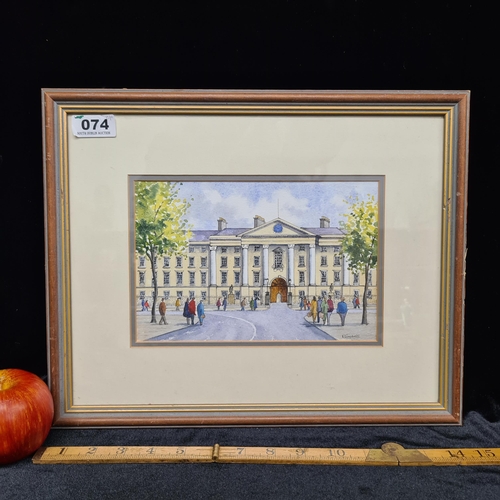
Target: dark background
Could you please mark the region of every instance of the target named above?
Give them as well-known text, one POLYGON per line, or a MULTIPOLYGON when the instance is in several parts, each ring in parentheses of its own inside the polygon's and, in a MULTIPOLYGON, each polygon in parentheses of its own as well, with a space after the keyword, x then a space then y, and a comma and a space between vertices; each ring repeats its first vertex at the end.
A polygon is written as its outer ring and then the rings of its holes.
MULTIPOLYGON (((0 330, 0 368, 17 367, 46 376, 43 178, 41 88, 262 89, 471 90, 467 278, 465 318, 464 415, 477 414, 487 422, 496 423, 500 415, 500 387, 498 373, 498 232, 497 155, 498 114, 497 87, 498 45, 493 12, 477 1, 433 2, 408 1, 395 3, 361 1, 296 1, 239 3, 207 2, 78 3, 74 2, 4 3, 0 8, 0 149, 2 176, 1 204, 2 326, 0 330)), ((112 315, 114 304, 107 304, 112 315)))

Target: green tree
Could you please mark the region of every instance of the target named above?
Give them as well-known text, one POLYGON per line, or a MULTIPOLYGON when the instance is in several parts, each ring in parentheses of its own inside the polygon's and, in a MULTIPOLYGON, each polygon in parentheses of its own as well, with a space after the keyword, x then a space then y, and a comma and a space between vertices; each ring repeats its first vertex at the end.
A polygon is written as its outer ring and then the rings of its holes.
POLYGON ((151 323, 156 323, 155 308, 158 295, 158 285, 156 267, 156 259, 160 256, 185 253, 191 233, 186 214, 190 204, 186 199, 182 199, 178 196, 180 183, 171 182, 159 182, 137 181, 135 185, 135 239, 136 251, 139 255, 147 257, 150 263, 154 290, 153 304, 151 310, 151 323))
POLYGON ((348 257, 348 269, 359 275, 364 274, 365 281, 362 304, 363 304, 362 319, 361 324, 368 324, 367 311, 367 303, 368 277, 370 270, 375 268, 377 264, 378 250, 378 204, 374 196, 370 196, 365 201, 357 199, 351 200, 346 203, 350 203, 349 213, 345 214, 346 220, 340 224, 345 233, 345 236, 342 243, 342 253, 348 257))

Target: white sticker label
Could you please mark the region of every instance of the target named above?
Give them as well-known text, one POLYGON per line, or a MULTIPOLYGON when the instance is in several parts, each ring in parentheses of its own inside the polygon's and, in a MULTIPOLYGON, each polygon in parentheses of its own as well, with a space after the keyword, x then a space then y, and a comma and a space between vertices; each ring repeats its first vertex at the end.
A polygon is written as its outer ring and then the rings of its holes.
POLYGON ((116 124, 114 115, 72 115, 72 128, 73 134, 77 137, 116 137, 116 124))

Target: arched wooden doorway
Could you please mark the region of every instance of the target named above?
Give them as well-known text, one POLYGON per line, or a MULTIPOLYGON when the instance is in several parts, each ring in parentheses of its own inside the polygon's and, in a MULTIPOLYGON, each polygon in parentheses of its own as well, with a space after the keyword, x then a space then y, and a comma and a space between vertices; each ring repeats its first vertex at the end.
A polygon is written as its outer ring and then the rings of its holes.
POLYGON ((276 278, 271 282, 270 299, 270 303, 282 302, 287 303, 287 284, 284 278, 276 278))

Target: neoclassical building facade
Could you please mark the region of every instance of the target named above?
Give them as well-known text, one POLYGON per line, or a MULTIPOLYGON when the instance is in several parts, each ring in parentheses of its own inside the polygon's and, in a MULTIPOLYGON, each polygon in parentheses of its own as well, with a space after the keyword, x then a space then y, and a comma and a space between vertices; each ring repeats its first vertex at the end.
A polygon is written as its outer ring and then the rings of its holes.
MULTIPOLYGON (((261 216, 255 216, 253 227, 239 228, 230 227, 222 216, 217 222, 217 230, 193 230, 186 255, 157 256, 155 263, 159 297, 164 297, 168 305, 173 305, 177 298, 193 297, 204 300, 206 304, 214 305, 218 298, 226 297, 230 305, 234 303, 239 304, 242 298, 258 297, 260 307, 275 302, 287 302, 294 307, 298 306, 301 296, 308 298, 331 295, 337 300, 343 295, 350 302, 356 294, 362 297, 366 277, 356 275, 349 271, 347 258, 341 254, 341 245, 344 234, 340 228, 330 226, 330 220, 324 216, 320 218, 318 227, 299 227, 281 218, 277 218, 267 222, 261 216)), ((151 267, 148 259, 138 256, 137 261, 136 289, 138 300, 152 297, 154 290, 151 267)), ((377 297, 376 269, 368 275, 368 303, 375 306, 377 297)))

